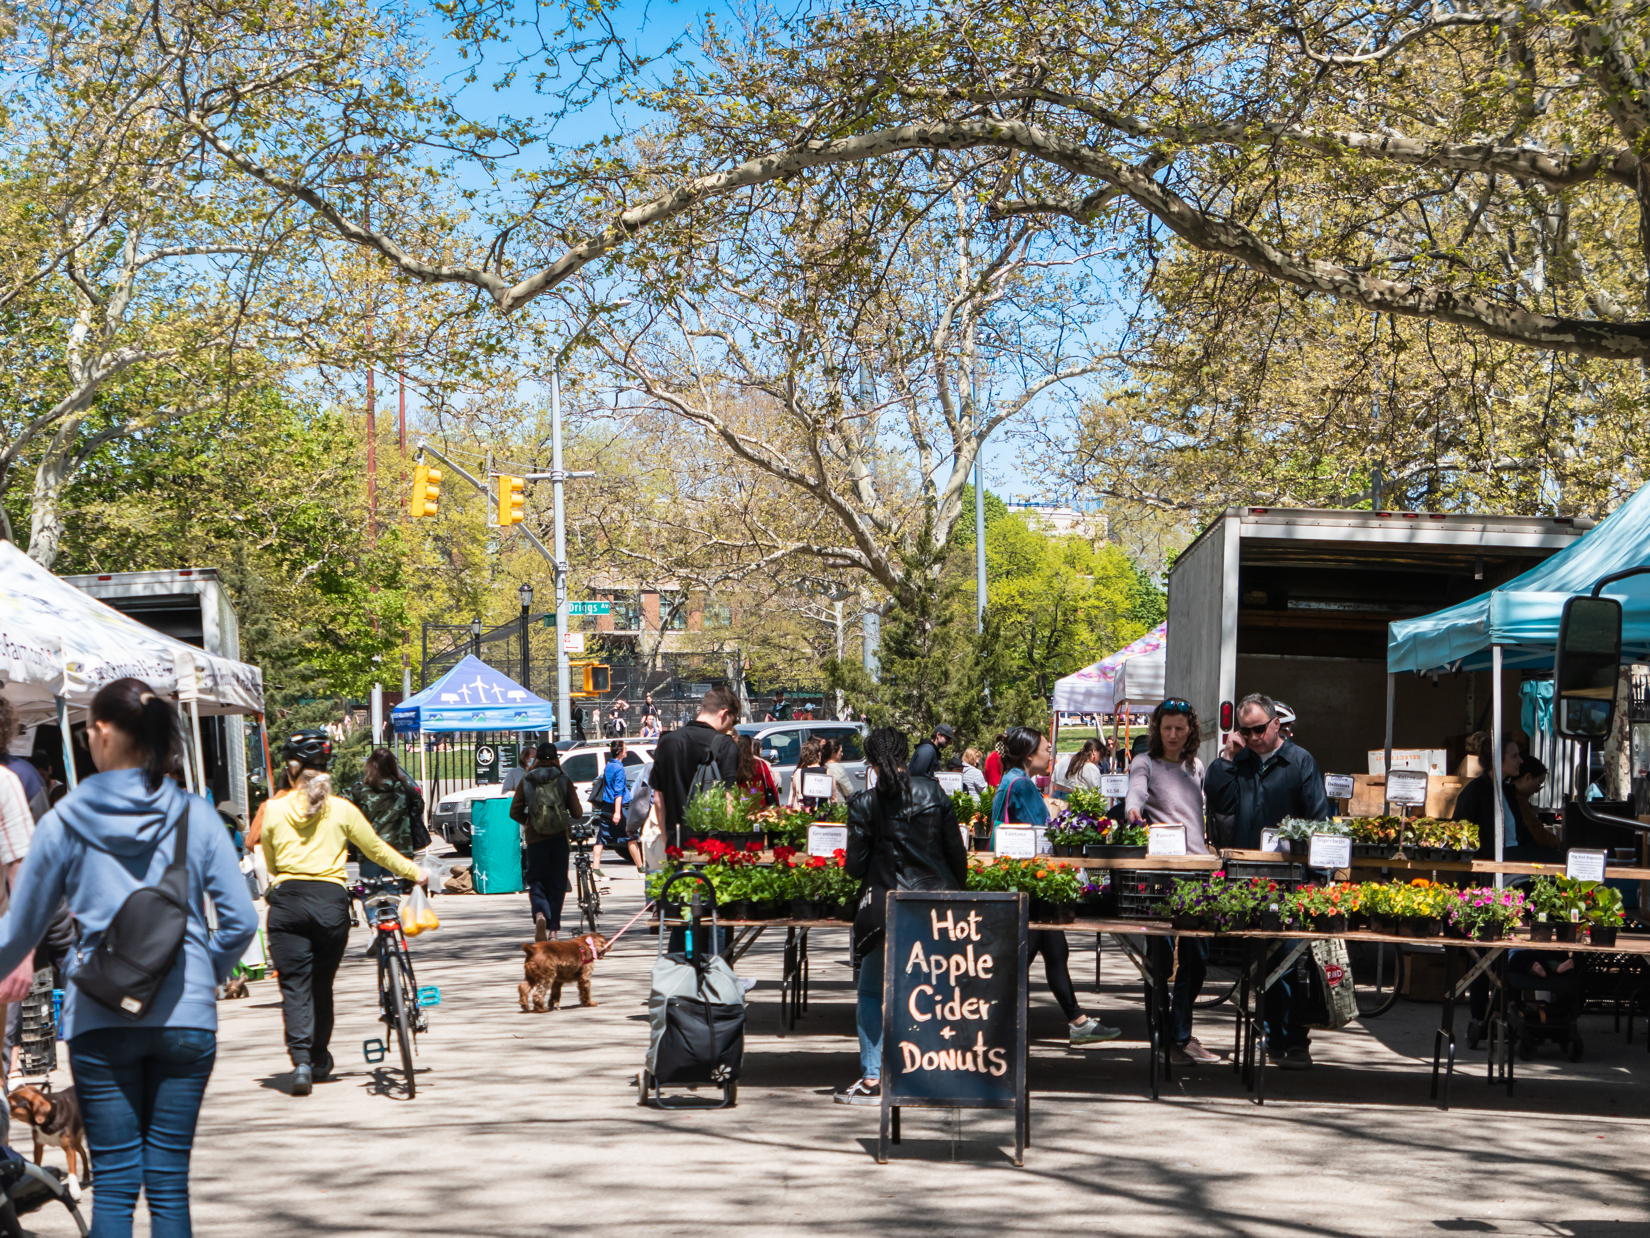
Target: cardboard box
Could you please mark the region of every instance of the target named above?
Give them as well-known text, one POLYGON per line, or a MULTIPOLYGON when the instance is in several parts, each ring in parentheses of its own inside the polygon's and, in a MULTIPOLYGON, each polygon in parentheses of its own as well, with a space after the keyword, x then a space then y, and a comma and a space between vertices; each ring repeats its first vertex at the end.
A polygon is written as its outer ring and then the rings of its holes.
MULTIPOLYGON (((1392 752, 1392 768, 1421 771, 1442 776, 1451 773, 1448 762, 1448 752, 1444 749, 1406 749, 1394 748, 1392 752)), ((1368 751, 1368 768, 1371 775, 1382 775, 1386 772, 1384 748, 1368 751)))
POLYGON ((1435 953, 1428 951, 1405 950, 1400 956, 1404 971, 1400 991, 1403 996, 1413 1001, 1428 1002, 1442 1002, 1447 986, 1446 960, 1442 950, 1435 953))
POLYGON ((1453 817, 1456 803, 1467 780, 1453 776, 1445 777, 1429 776, 1425 812, 1427 816, 1442 819, 1449 819, 1453 817))

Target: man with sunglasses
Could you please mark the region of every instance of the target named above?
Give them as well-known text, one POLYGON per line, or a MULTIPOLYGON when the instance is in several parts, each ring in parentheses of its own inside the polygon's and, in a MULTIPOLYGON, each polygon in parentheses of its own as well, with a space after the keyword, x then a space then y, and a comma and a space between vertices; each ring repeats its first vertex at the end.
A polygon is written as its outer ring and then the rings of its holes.
MULTIPOLYGON (((1283 736, 1278 702, 1259 693, 1246 696, 1238 704, 1236 731, 1225 737, 1221 755, 1211 764, 1204 784, 1212 834, 1224 847, 1257 849, 1263 830, 1275 827, 1285 816, 1327 821, 1332 815, 1320 769, 1311 754, 1283 736)), ((1266 992, 1267 1052, 1282 1068, 1303 1070, 1311 1067, 1305 1006, 1309 996, 1303 959, 1266 992)))

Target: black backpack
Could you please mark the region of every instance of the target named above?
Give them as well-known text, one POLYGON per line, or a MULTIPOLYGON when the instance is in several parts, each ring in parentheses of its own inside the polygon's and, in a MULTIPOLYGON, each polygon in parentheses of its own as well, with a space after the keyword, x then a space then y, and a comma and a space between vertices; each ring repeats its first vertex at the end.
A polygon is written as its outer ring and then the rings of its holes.
POLYGON ((573 818, 566 802, 565 773, 557 766, 551 768, 546 778, 540 781, 529 775, 524 781, 527 789, 526 824, 528 834, 536 839, 545 839, 566 834, 573 818))
POLYGON ((128 896, 102 934, 97 944, 71 977, 80 991, 112 1010, 135 1020, 146 1015, 160 986, 172 970, 184 942, 189 910, 187 851, 189 806, 186 800, 177 817, 175 852, 158 885, 141 887, 128 896))

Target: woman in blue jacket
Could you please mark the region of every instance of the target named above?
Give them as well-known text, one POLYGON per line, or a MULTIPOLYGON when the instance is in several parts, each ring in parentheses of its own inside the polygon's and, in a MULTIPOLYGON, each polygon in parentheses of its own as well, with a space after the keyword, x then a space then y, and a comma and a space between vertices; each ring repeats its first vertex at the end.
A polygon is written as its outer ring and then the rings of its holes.
POLYGON ((140 1186, 147 1194, 153 1238, 186 1238, 190 1233, 188 1166, 196 1120, 216 1051, 216 992, 256 932, 257 920, 228 835, 211 803, 181 790, 166 774, 178 764, 183 745, 177 717, 170 705, 141 681, 126 677, 104 687, 91 703, 88 739, 98 773, 86 779, 40 821, 0 926, 0 976, 17 966, 41 938, 54 908, 66 897, 81 936, 69 959, 62 1023, 96 1177, 92 1232, 100 1238, 128 1238, 140 1186), (187 857, 190 896, 184 944, 146 1014, 132 1019, 77 990, 72 977, 128 896, 143 886, 156 886, 174 855, 177 822, 188 813, 187 857), (218 927, 208 932, 203 896, 214 903, 218 927))

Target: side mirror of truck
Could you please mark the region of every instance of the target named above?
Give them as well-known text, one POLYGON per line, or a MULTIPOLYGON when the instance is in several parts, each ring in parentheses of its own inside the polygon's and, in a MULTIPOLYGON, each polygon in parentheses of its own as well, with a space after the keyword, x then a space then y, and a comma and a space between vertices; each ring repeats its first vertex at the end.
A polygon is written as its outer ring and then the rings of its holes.
POLYGON ((1555 670, 1555 717, 1557 733, 1567 738, 1595 743, 1608 737, 1613 722, 1620 662, 1623 618, 1621 604, 1612 598, 1576 596, 1567 600, 1561 616, 1555 670))

